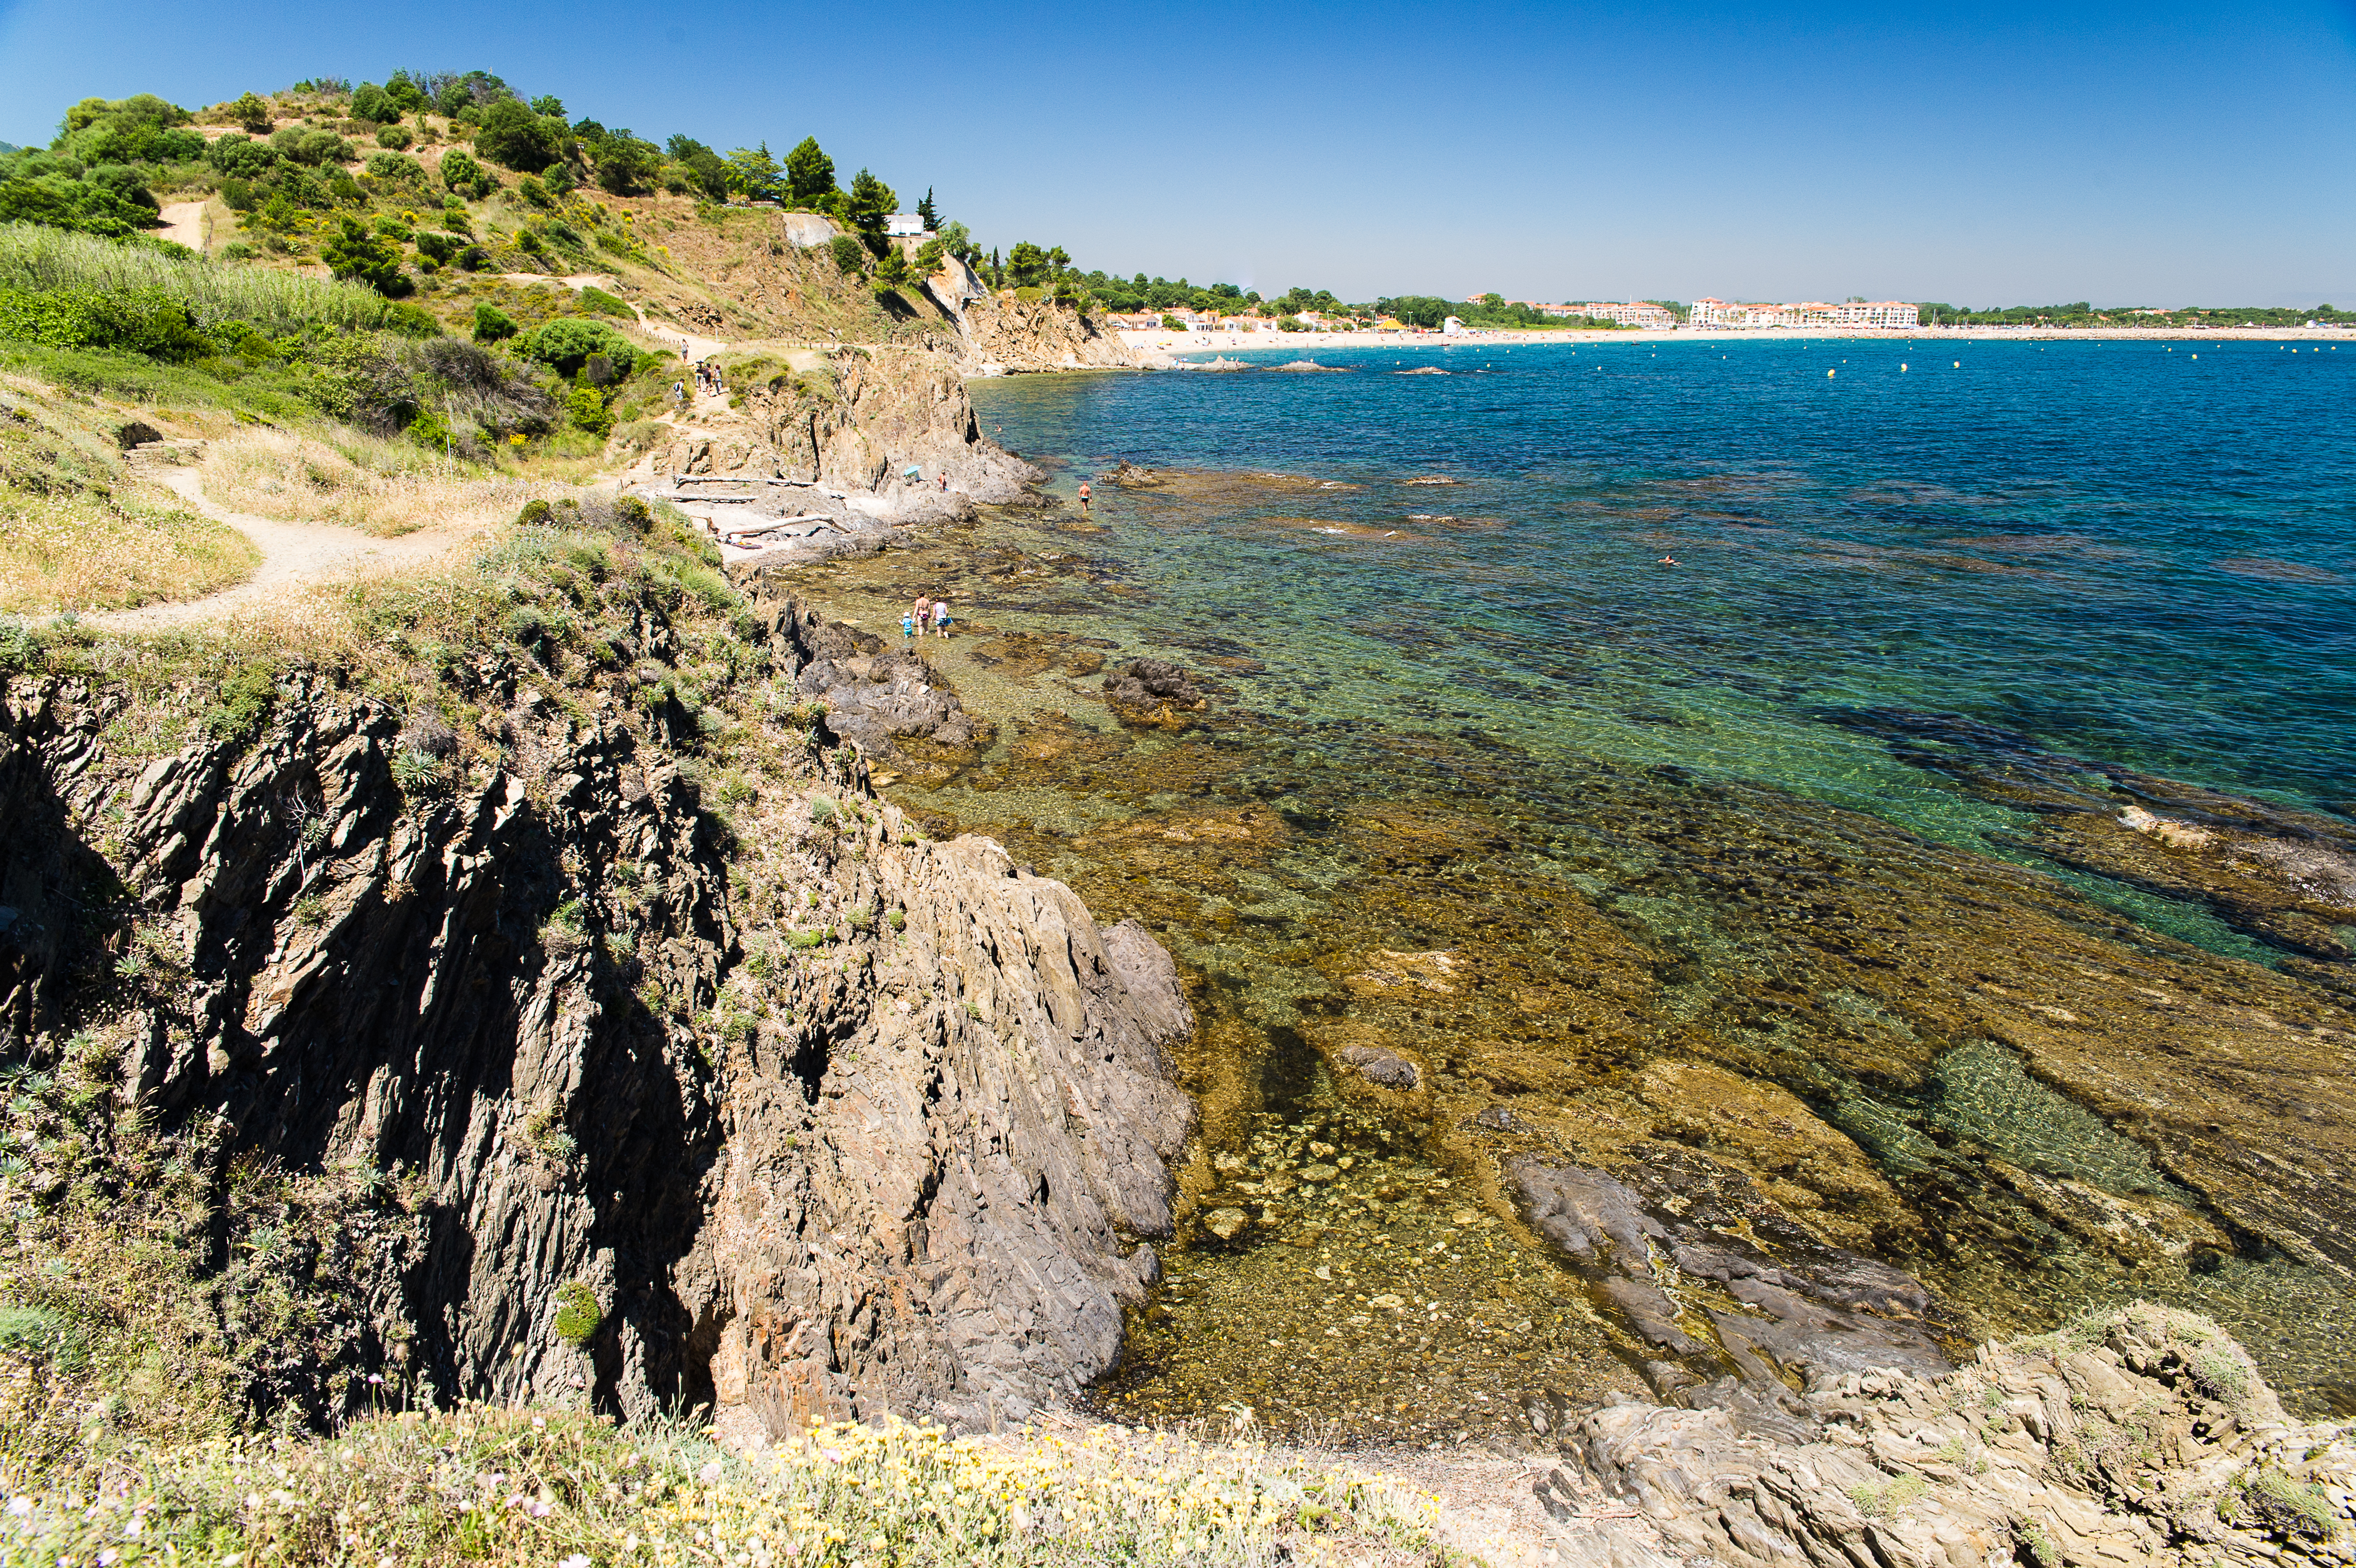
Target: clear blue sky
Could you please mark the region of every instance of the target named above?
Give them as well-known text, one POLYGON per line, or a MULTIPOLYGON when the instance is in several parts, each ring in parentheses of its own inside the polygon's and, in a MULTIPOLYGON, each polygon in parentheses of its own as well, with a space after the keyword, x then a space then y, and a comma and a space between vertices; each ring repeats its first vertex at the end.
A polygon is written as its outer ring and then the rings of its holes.
POLYGON ((927 187, 987 244, 1062 243, 1083 266, 1342 294, 1503 292, 1513 297, 1892 297, 1973 304, 2356 304, 2356 0, 2232 6, 2027 5, 1922 11, 1880 6, 1333 4, 1189 6, 744 4, 742 0, 346 5, 141 0, 12 0, 0 9, 0 140, 44 142, 71 101, 152 90, 190 107, 324 73, 380 81, 395 67, 495 70, 519 89, 658 139, 681 130, 719 147, 818 134, 845 176, 868 165, 913 201, 927 187))

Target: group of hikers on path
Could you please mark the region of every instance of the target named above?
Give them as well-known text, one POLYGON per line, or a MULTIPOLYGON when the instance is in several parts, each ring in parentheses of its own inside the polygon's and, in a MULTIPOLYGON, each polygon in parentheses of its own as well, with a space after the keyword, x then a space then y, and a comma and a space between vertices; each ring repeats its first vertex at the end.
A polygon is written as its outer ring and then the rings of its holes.
MULTIPOLYGON (((695 396, 720 395, 725 392, 724 381, 719 370, 707 362, 699 362, 691 366, 691 373, 694 379, 695 396)), ((671 392, 683 406, 691 400, 684 382, 675 381, 671 392)))
POLYGON ((924 635, 928 627, 934 636, 948 639, 950 618, 948 602, 944 598, 937 599, 920 594, 915 602, 911 611, 903 617, 904 640, 924 635))

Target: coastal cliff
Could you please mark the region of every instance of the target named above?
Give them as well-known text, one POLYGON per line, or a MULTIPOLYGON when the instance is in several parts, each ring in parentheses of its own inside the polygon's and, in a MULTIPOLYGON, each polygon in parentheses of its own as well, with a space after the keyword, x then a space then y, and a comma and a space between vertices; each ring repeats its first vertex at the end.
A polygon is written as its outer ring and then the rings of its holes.
MULTIPOLYGON (((0 704, 0 804, 10 825, 0 886, 0 1048, 17 1062, 19 1157, 1 1173, 58 1268, 11 1278, 10 1293, 127 1356, 179 1336, 194 1347, 178 1399, 331 1422, 380 1377, 419 1402, 527 1397, 637 1415, 710 1402, 723 1429, 748 1441, 823 1416, 905 1413, 987 1427, 1065 1399, 1111 1365, 1172 1221, 1168 1172, 1192 1119, 1162 1061, 1193 1024, 1170 958, 1135 925, 1101 929, 1066 887, 1029 875, 987 840, 928 843, 868 789, 864 764, 794 692, 805 653, 717 592, 661 591, 692 558, 626 510, 613 533, 544 537, 509 559, 502 630, 425 666, 363 671, 309 649, 214 677, 145 658, 136 681, 112 672, 107 644, 15 644, 0 704), (123 1272, 158 1233, 174 1236, 170 1298, 140 1300, 123 1272)), ((12 1420, 70 1444, 86 1389, 64 1375, 10 1385, 12 1420)), ((422 636, 406 600, 374 607, 397 645, 422 636)))
POLYGON ((720 358, 733 393, 725 403, 708 401, 670 423, 629 473, 630 478, 781 478, 882 499, 891 517, 922 519, 946 510, 959 516, 973 501, 1001 502, 1018 499, 1039 472, 982 436, 955 360, 945 352, 884 347, 833 349, 746 350, 720 358), (906 484, 901 477, 909 466, 920 470, 922 483, 906 484), (960 498, 945 508, 942 496, 960 498))

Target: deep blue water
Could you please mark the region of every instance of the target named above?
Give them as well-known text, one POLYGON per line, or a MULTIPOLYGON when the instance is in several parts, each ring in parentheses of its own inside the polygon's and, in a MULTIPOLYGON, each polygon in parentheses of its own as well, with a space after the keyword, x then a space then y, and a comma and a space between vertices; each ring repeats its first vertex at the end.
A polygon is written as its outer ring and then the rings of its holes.
POLYGON ((1890 757, 1885 741, 1844 717, 1873 709, 1965 715, 2059 751, 2344 814, 2356 784, 2356 346, 2238 342, 1719 341, 1293 351, 1349 372, 1057 376, 977 385, 976 403, 1002 442, 1053 467, 1063 490, 1094 478, 1108 556, 1155 602, 1150 623, 1171 652, 1247 651, 1269 669, 1236 677, 1247 703, 1312 717, 1476 725, 1543 753, 1555 746, 1738 775, 1882 812, 1940 838, 1975 839, 1987 811, 1890 757), (1185 502, 1104 482, 1119 459, 1207 475, 1185 502))

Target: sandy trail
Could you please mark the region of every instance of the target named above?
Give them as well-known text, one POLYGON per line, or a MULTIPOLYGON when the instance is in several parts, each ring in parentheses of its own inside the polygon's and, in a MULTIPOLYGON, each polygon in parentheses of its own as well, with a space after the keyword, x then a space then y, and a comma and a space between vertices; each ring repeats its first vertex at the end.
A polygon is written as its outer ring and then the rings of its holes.
POLYGON ((158 237, 184 245, 201 253, 206 251, 203 218, 206 200, 166 204, 159 211, 165 226, 158 237))
POLYGON ((306 589, 441 564, 461 554, 483 532, 483 524, 457 524, 425 530, 395 539, 379 539, 334 524, 283 522, 224 509, 203 495, 198 472, 190 467, 158 471, 150 466, 145 474, 169 488, 196 511, 237 529, 258 546, 263 556, 251 579, 198 599, 81 616, 82 623, 119 630, 153 630, 224 618, 240 612, 281 607, 306 589))

